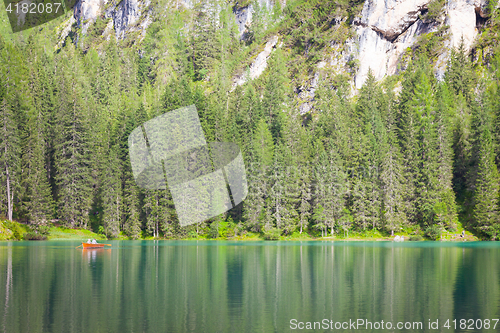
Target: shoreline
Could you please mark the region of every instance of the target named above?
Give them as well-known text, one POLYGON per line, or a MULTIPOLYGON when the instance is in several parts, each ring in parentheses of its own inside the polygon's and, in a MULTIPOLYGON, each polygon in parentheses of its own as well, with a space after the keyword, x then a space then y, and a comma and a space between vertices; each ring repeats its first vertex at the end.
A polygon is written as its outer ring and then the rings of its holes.
MULTIPOLYGON (((198 237, 174 238, 160 237, 162 238, 144 237, 135 240, 166 240, 213 241, 265 241, 269 240, 274 241, 378 241, 395 241, 393 237, 400 236, 404 237, 404 242, 420 241, 453 242, 488 241, 482 240, 468 231, 465 231, 465 237, 461 237, 461 232, 457 231, 453 233, 447 231, 443 231, 440 239, 433 240, 422 236, 421 234, 409 234, 404 232, 396 233, 392 236, 383 234, 378 231, 369 231, 363 234, 356 232, 346 237, 338 235, 322 237, 317 237, 306 232, 300 233, 296 232, 291 235, 281 236, 270 239, 266 239, 266 234, 247 232, 241 235, 226 237, 211 238, 206 235, 202 235, 198 237)), ((134 240, 122 234, 115 238, 109 238, 102 234, 100 234, 84 229, 73 229, 55 225, 48 227, 43 234, 37 233, 30 229, 30 227, 22 223, 3 220, 0 223, 0 241, 38 240, 39 241, 72 240, 85 241, 88 239, 95 239, 99 241, 108 240, 134 240)))

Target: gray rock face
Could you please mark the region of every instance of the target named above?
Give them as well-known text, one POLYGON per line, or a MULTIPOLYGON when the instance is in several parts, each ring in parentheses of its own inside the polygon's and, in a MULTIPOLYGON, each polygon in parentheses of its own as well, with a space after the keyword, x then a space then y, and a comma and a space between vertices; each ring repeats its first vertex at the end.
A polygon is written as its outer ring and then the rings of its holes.
MULTIPOLYGON (((308 86, 302 86, 297 89, 296 88, 296 92, 299 102, 298 106, 300 115, 303 115, 311 111, 314 105, 315 99, 315 92, 317 88, 319 83, 319 79, 320 75, 319 72, 316 72, 313 78, 308 82, 308 86)), ((321 64, 318 68, 319 69, 321 68, 321 64)))
POLYGON ((380 32, 375 31, 367 27, 358 27, 357 31, 359 36, 359 48, 358 52, 359 68, 355 78, 355 85, 358 90, 365 81, 369 70, 373 72, 375 78, 380 79, 387 75, 392 75, 397 73, 400 58, 407 48, 413 45, 416 41, 419 35, 437 30, 438 26, 431 24, 426 24, 419 20, 408 28, 392 42, 383 37, 380 32))
POLYGON ((108 0, 98 1, 100 0, 81 0, 76 3, 74 10, 74 17, 77 21, 77 25, 81 30, 82 34, 86 34, 87 30, 91 23, 93 23, 98 16, 102 11, 108 0))
MULTIPOLYGON (((148 7, 150 3, 150 0, 141 1, 137 0, 123 0, 116 6, 110 6, 106 11, 105 18, 113 18, 115 32, 118 39, 123 39, 125 36, 125 32, 131 27, 138 23, 144 11, 144 9, 148 7)), ((149 24, 145 26, 146 29, 149 24)))
POLYGON ((384 1, 376 0, 367 0, 364 5, 360 22, 361 25, 371 28, 372 30, 380 33, 385 38, 390 41, 393 41, 414 23, 416 22, 421 11, 426 8, 430 0, 388 0, 384 1))
MULTIPOLYGON (((438 23, 423 23, 418 16, 426 8, 431 0, 366 0, 362 12, 362 17, 356 20, 358 39, 358 51, 356 56, 359 61, 359 68, 355 78, 355 86, 359 89, 363 84, 370 68, 376 78, 380 79, 387 75, 391 75, 397 72, 400 58, 406 49, 411 46, 417 41, 417 37, 425 33, 436 31, 439 27, 438 23)), ((449 26, 450 38, 447 47, 457 47, 463 39, 466 48, 470 48, 477 36, 476 15, 484 16, 487 2, 483 0, 449 0, 445 8, 445 24, 449 26)), ((448 58, 448 51, 444 49, 443 54, 439 57, 436 72, 437 78, 442 77, 444 66, 448 58)))
POLYGON ((278 40, 278 36, 274 36, 267 42, 263 51, 259 53, 254 62, 250 65, 249 70, 240 77, 236 78, 235 82, 235 86, 244 84, 246 82, 250 79, 254 79, 260 76, 263 72, 267 66, 267 61, 274 48, 276 47, 278 40))
POLYGON ((151 22, 148 13, 145 13, 146 8, 150 5, 150 0, 123 0, 119 2, 116 0, 80 0, 76 5, 74 9, 74 16, 77 22, 77 26, 81 28, 81 33, 84 34, 87 32, 88 28, 96 19, 100 15, 104 12, 105 18, 112 18, 112 26, 118 39, 123 39, 128 31, 132 31, 145 30, 151 22))
POLYGON ((248 5, 250 6, 239 8, 235 8, 233 12, 235 16, 236 23, 238 27, 238 30, 240 34, 240 38, 242 38, 249 25, 250 27, 252 17, 253 9, 252 5, 248 5))
MULTIPOLYGON (((252 4, 244 7, 240 7, 236 6, 234 7, 233 11, 240 36, 240 39, 245 39, 248 28, 251 26, 253 14, 255 13, 255 9, 252 4)), ((267 13, 271 14, 273 10, 274 6, 274 2, 270 0, 259 0, 258 5, 261 9, 266 9, 267 13)), ((286 1, 280 0, 275 1, 279 1, 282 6, 286 6, 286 1)))
POLYGON ((445 23, 450 26, 451 38, 451 46, 456 47, 460 44, 462 37, 466 48, 468 49, 472 45, 474 40, 477 35, 476 20, 476 13, 482 17, 486 17, 485 10, 487 5, 487 1, 477 0, 449 0, 446 7, 447 14, 445 23))

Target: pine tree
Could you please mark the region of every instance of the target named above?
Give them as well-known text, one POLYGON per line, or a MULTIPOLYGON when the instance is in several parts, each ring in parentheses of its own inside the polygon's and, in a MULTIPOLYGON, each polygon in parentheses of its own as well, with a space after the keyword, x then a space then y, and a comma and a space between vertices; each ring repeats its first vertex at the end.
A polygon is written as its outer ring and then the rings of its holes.
POLYGON ((399 106, 401 114, 399 126, 404 157, 405 177, 414 180, 407 189, 406 200, 412 204, 408 209, 408 217, 411 222, 427 226, 433 225, 436 221, 435 208, 439 201, 441 191, 438 176, 440 157, 438 153, 438 121, 436 117, 437 106, 435 100, 434 91, 428 76, 429 68, 425 61, 421 60, 410 73, 403 85, 399 106))
POLYGON ((311 183, 310 166, 306 164, 307 165, 299 165, 298 169, 299 177, 299 196, 300 200, 299 207, 299 222, 298 222, 301 234, 308 225, 311 214, 311 206, 310 202, 312 198, 311 187, 311 183))
POLYGON ((407 223, 405 204, 403 200, 405 189, 405 180, 403 177, 403 168, 401 164, 401 158, 398 146, 393 132, 389 132, 387 149, 383 157, 382 171, 381 178, 383 198, 383 217, 385 228, 386 230, 391 232, 392 235, 407 223))
POLYGON ((434 207, 438 200, 439 194, 438 174, 439 166, 437 146, 437 126, 435 117, 436 107, 434 98, 430 83, 426 75, 422 73, 414 91, 415 96, 410 103, 411 112, 415 112, 418 123, 418 140, 420 147, 420 154, 418 157, 419 170, 416 183, 417 199, 417 219, 426 225, 432 225, 434 222, 434 207))
POLYGON ((452 142, 451 107, 447 102, 446 84, 441 84, 437 92, 436 99, 438 103, 435 116, 437 129, 437 136, 438 170, 437 174, 438 180, 438 188, 440 193, 438 202, 434 208, 436 215, 436 222, 446 227, 451 231, 456 229, 458 220, 457 209, 455 194, 453 190, 453 157, 452 142))
POLYGON ((314 210, 314 213, 312 217, 315 223, 314 226, 317 230, 321 230, 321 237, 322 237, 326 236, 327 232, 327 227, 325 223, 326 219, 327 218, 325 214, 324 209, 321 204, 317 204, 314 210))
POLYGON ((386 145, 387 137, 382 113, 384 109, 384 99, 382 91, 377 85, 374 77, 371 71, 369 71, 367 80, 360 92, 356 110, 361 122, 363 130, 360 136, 361 148, 362 156, 360 160, 362 173, 359 173, 354 193, 356 197, 354 216, 355 221, 361 229, 365 230, 369 225, 373 230, 381 224, 381 211, 382 207, 380 174, 383 150, 386 145))
POLYGON ((270 180, 273 184, 271 188, 270 195, 273 201, 273 211, 276 221, 276 225, 278 229, 283 231, 284 234, 291 234, 297 226, 297 222, 298 214, 296 209, 299 199, 298 177, 296 160, 290 148, 287 148, 282 144, 276 146, 275 153, 275 161, 273 167, 273 173, 270 180))
POLYGON ((217 58, 219 47, 217 37, 216 10, 218 10, 218 4, 214 1, 203 1, 198 4, 198 8, 196 8, 196 17, 194 25, 193 39, 192 62, 196 81, 197 80, 203 80, 211 70, 214 65, 217 58))
MULTIPOLYGON (((315 144, 315 148, 318 154, 314 162, 315 167, 314 174, 314 210, 316 215, 319 212, 317 208, 321 206, 321 219, 316 221, 320 221, 326 227, 330 227, 330 232, 333 236, 335 224, 339 224, 342 217, 345 206, 345 196, 348 188, 347 177, 337 152, 332 148, 329 155, 321 142, 318 140, 315 144)), ((343 228, 348 229, 351 225, 342 225, 343 228)))
POLYGON ((475 102, 474 89, 477 84, 477 80, 472 63, 467 54, 464 44, 462 40, 458 48, 451 51, 450 59, 445 76, 446 87, 450 90, 453 100, 450 104, 454 104, 455 110, 453 116, 454 120, 453 129, 453 150, 454 154, 453 177, 453 187, 459 202, 464 205, 467 212, 472 208, 469 203, 474 191, 473 189, 474 179, 470 179, 470 166, 472 162, 472 122, 474 111, 477 107, 475 102))
POLYGON ((263 114, 266 119, 275 142, 280 138, 283 124, 285 122, 284 115, 284 111, 288 102, 289 84, 288 71, 286 65, 286 58, 282 51, 278 49, 274 52, 269 61, 269 75, 267 78, 264 88, 262 100, 262 106, 263 114))
POLYGON ((168 206, 168 198, 166 194, 166 190, 146 190, 145 195, 143 209, 146 214, 146 230, 156 238, 160 237, 160 232, 164 231, 168 229, 167 225, 171 218, 171 215, 168 206))
POLYGON ((15 193, 19 183, 20 157, 20 141, 18 135, 16 119, 6 98, 5 87, 0 82, 0 131, 0 164, 2 171, 0 180, 3 188, 2 199, 6 201, 7 206, 6 215, 9 220, 13 220, 14 201, 15 193))
POLYGON ((333 235, 334 231, 334 227, 337 223, 345 232, 351 228, 351 220, 343 218, 346 213, 346 196, 348 191, 349 185, 346 172, 343 164, 337 151, 336 152, 337 147, 333 146, 330 148, 329 159, 328 178, 327 194, 324 206, 327 211, 328 224, 330 228, 330 234, 333 235))
POLYGON ((475 204, 474 209, 474 226, 476 230, 488 236, 493 240, 497 239, 500 233, 498 198, 499 192, 499 175, 497 167, 494 162, 494 146, 489 126, 490 125, 484 124, 480 138, 480 144, 478 174, 474 199, 475 204))
POLYGON ((244 205, 244 214, 248 227, 255 231, 261 231, 262 227, 261 223, 262 219, 265 215, 266 201, 268 194, 269 181, 268 178, 271 173, 271 168, 274 158, 274 145, 270 131, 264 119, 261 119, 258 124, 254 136, 250 160, 250 164, 247 171, 249 184, 249 190, 247 198, 244 205))
POLYGON ((102 170, 101 181, 102 186, 101 193, 101 198, 103 210, 102 219, 105 234, 109 237, 117 237, 120 231, 123 206, 123 201, 122 188, 120 178, 120 167, 116 147, 112 147, 110 150, 106 160, 105 166, 102 170))
POLYGON ((464 96, 468 104, 471 103, 474 97, 474 88, 476 84, 476 80, 472 64, 466 53, 463 37, 458 49, 452 49, 449 64, 445 76, 446 83, 455 94, 464 96))
POLYGON ((63 57, 64 69, 59 77, 57 113, 55 156, 56 176, 59 220, 64 222, 65 226, 87 228, 89 211, 92 203, 92 185, 89 142, 89 134, 87 113, 84 106, 89 104, 89 93, 81 83, 80 69, 78 62, 74 57, 74 51, 71 47, 63 57))
POLYGON ((141 105, 136 113, 130 112, 125 112, 123 116, 123 123, 126 125, 120 130, 124 131, 119 135, 119 156, 121 161, 122 169, 121 173, 122 177, 121 181, 123 196, 123 229, 129 237, 136 239, 141 236, 141 229, 143 225, 141 214, 142 193, 135 181, 132 171, 128 147, 128 138, 131 132, 138 126, 145 122, 148 118, 144 107, 141 103, 141 105))
POLYGON ((43 111, 37 104, 36 109, 31 109, 28 124, 28 136, 25 141, 23 147, 24 148, 23 159, 24 169, 27 173, 24 179, 24 186, 26 189, 26 197, 25 206, 31 223, 37 226, 46 224, 53 217, 54 209, 54 204, 48 179, 48 173, 46 169, 46 160, 45 117, 42 113, 43 111))

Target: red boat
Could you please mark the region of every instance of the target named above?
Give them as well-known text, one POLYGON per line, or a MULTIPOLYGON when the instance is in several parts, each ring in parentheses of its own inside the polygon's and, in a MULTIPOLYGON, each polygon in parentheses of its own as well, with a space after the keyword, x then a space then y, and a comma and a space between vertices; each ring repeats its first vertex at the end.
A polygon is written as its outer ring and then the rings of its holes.
POLYGON ((91 243, 82 243, 82 247, 83 249, 100 248, 104 248, 104 246, 111 246, 111 244, 107 244, 91 243))

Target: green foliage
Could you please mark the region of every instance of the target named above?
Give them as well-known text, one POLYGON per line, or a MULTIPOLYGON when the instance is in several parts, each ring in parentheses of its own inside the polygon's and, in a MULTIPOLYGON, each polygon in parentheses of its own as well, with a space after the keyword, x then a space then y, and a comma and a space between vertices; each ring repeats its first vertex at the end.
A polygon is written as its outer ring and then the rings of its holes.
POLYGON ((279 229, 275 228, 270 228, 270 229, 265 231, 263 236, 265 240, 279 240, 281 235, 281 231, 279 229))
POLYGON ((3 224, 9 231, 10 229, 10 235, 9 239, 18 240, 22 240, 25 233, 26 233, 30 232, 29 228, 26 226, 18 222, 5 220, 4 222, 3 220, 3 224))
POLYGON ((442 16, 444 10, 445 4, 445 0, 432 0, 427 6, 427 13, 424 14, 421 18, 426 21, 437 21, 441 23, 438 19, 442 16))
POLYGON ((228 236, 230 224, 229 222, 217 218, 215 221, 210 224, 210 237, 215 239, 218 238, 225 238, 228 236))
POLYGON ((441 238, 442 230, 438 225, 431 225, 433 226, 429 226, 425 231, 425 235, 432 240, 438 240, 441 238))
POLYGON ((25 233, 23 237, 24 240, 47 240, 47 236, 45 235, 40 234, 33 232, 28 232, 30 233, 25 233))
POLYGON ((447 26, 440 26, 437 31, 426 33, 418 36, 417 41, 412 47, 413 58, 416 59, 423 56, 431 60, 435 61, 442 51, 442 49, 447 38, 447 26))

